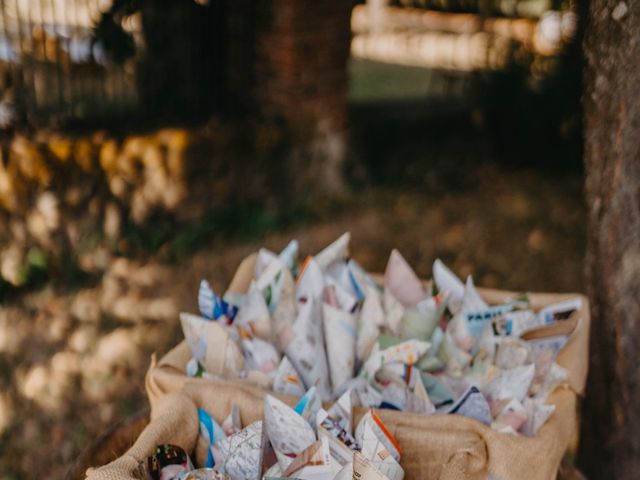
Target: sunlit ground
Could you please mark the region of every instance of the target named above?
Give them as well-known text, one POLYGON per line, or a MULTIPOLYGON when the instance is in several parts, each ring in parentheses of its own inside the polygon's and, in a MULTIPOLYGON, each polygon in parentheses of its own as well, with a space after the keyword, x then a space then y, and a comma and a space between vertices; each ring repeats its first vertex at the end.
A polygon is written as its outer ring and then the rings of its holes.
POLYGON ((382 271, 391 248, 398 247, 421 276, 428 276, 433 259, 440 256, 460 275, 473 274, 479 285, 520 290, 559 291, 581 290, 584 225, 580 174, 554 175, 529 170, 505 173, 492 166, 478 166, 476 185, 455 193, 436 196, 423 191, 381 187, 355 196, 337 217, 300 225, 287 232, 271 232, 253 240, 218 238, 177 264, 161 264, 153 258, 145 264, 123 258, 111 258, 101 279, 96 284, 72 290, 53 280, 41 289, 11 302, 0 310, 0 478, 60 478, 80 451, 114 421, 124 418, 146 405, 143 380, 152 353, 164 354, 181 336, 176 315, 181 309, 196 311, 196 290, 199 279, 206 276, 219 291, 223 289, 241 258, 262 245, 279 250, 291 236, 299 239, 303 252, 314 252, 347 229, 353 233, 352 255, 372 271, 382 271))

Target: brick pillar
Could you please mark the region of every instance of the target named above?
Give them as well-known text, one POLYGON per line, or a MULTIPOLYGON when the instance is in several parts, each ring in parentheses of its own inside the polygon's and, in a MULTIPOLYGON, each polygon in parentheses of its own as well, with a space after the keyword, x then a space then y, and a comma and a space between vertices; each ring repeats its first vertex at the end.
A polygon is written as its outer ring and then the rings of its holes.
POLYGON ((350 44, 350 16, 352 4, 349 0, 258 0, 255 5, 255 71, 253 96, 260 110, 283 117, 290 129, 294 146, 287 168, 292 170, 297 187, 307 191, 310 186, 322 192, 336 193, 343 189, 343 165, 346 153, 346 139, 347 91, 348 85, 347 66, 350 44))

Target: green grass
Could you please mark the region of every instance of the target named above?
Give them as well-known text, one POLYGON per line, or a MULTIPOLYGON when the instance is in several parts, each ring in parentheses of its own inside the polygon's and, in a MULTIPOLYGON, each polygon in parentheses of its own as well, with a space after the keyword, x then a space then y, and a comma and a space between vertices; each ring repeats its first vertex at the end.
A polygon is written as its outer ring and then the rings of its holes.
POLYGON ((350 82, 349 99, 354 102, 361 102, 381 100, 392 100, 420 99, 433 95, 433 83, 438 80, 438 73, 425 68, 398 65, 353 58, 349 62, 348 68, 350 82))

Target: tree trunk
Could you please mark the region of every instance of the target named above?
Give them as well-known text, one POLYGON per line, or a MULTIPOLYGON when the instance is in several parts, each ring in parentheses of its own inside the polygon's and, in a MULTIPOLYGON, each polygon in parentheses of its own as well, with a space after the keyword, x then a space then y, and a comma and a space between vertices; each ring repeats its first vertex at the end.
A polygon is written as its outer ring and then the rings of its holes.
POLYGON ((591 368, 583 414, 583 430, 581 435, 580 464, 590 478, 636 479, 640 471, 640 173, 640 0, 591 0, 585 31, 584 48, 586 63, 584 105, 586 188, 589 216, 589 233, 586 266, 588 293, 592 302, 591 368))

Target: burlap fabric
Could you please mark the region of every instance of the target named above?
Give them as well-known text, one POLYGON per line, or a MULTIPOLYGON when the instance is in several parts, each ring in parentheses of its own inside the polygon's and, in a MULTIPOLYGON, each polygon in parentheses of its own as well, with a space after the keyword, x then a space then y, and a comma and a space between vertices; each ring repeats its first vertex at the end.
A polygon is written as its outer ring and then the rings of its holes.
MULTIPOLYGON (((589 308, 587 299, 582 296, 582 307, 567 324, 572 330, 570 339, 556 361, 569 371, 569 380, 549 396, 548 403, 556 405, 556 410, 534 438, 497 433, 479 422, 458 415, 439 415, 427 416, 384 410, 378 413, 402 448, 402 463, 407 479, 520 479, 547 480, 554 479, 562 457, 576 431, 577 423, 576 407, 578 396, 584 392, 588 364, 589 308)), ((236 381, 218 381, 189 378, 183 373, 191 355, 186 342, 182 342, 157 362, 153 361, 145 381, 152 409, 151 422, 127 454, 106 466, 88 471, 88 479, 116 480, 135 478, 135 467, 161 443, 174 443, 190 451, 195 447, 198 431, 196 406, 204 408, 220 422, 228 414, 233 404, 239 405, 244 425, 262 418, 264 390, 236 381)), ((244 260, 229 288, 235 291, 246 291, 252 274, 255 255, 244 260)), ((577 294, 529 294, 534 309, 571 298, 577 294)), ((489 304, 501 303, 512 297, 514 292, 480 289, 481 294, 489 304)), ((297 399, 283 398, 288 404, 294 404, 297 399)), ((363 410, 356 410, 356 421, 363 414, 363 410)))

